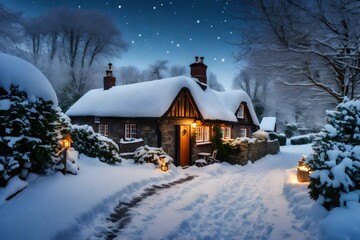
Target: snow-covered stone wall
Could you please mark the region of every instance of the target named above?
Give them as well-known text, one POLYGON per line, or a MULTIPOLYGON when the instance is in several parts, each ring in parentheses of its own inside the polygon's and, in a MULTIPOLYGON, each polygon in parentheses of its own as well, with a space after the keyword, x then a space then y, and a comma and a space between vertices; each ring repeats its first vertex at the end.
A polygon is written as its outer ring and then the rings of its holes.
POLYGON ((272 141, 263 141, 245 142, 241 142, 239 151, 231 153, 229 157, 229 161, 231 164, 235 164, 246 165, 249 160, 254 161, 258 160, 268 154, 276 154, 279 152, 280 148, 279 142, 276 140, 272 141))

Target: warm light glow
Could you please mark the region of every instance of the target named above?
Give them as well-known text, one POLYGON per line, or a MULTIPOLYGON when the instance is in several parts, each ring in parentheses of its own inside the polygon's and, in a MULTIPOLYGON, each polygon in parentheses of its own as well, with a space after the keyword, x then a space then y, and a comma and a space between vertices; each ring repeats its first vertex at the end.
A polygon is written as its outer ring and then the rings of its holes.
POLYGON ((168 169, 168 165, 165 161, 165 157, 161 156, 160 157, 160 162, 161 160, 160 169, 163 171, 167 171, 168 169))
POLYGON ((70 135, 67 135, 65 139, 62 139, 62 144, 63 148, 70 148, 71 147, 71 143, 72 141, 70 137, 70 135))
POLYGON ((308 166, 304 165, 302 166, 298 166, 298 168, 300 171, 309 172, 310 170, 310 168, 308 166))
POLYGON ((197 124, 195 119, 193 123, 192 121, 192 125, 191 123, 192 128, 196 128, 197 124))

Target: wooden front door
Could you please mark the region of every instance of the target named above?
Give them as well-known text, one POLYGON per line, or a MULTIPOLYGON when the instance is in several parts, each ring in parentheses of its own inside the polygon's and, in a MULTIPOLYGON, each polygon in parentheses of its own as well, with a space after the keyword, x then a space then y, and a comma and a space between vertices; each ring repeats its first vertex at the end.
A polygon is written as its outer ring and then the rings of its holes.
POLYGON ((179 158, 180 166, 185 166, 190 165, 190 126, 186 125, 181 125, 179 129, 180 133, 179 131, 179 158))

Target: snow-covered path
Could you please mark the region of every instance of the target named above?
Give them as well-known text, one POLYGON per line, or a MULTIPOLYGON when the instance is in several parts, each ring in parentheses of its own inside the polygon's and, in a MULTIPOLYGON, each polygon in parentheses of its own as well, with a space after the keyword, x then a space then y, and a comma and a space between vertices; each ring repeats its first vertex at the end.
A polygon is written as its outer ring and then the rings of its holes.
MULTIPOLYGON (((185 170, 187 174, 199 176, 191 181, 171 187, 145 199, 137 206, 130 211, 131 221, 119 233, 117 239, 285 239, 311 239, 307 232, 301 229, 302 222, 294 217, 283 194, 285 169, 294 167, 302 154, 307 154, 310 148, 303 148, 304 152, 287 152, 286 148, 282 148, 282 152, 277 155, 271 156, 246 166, 233 166, 222 164, 216 164, 200 169, 195 167, 185 170)), ((98 233, 88 233, 86 237, 99 236, 98 233)), ((110 222, 105 224, 109 227, 110 222)))

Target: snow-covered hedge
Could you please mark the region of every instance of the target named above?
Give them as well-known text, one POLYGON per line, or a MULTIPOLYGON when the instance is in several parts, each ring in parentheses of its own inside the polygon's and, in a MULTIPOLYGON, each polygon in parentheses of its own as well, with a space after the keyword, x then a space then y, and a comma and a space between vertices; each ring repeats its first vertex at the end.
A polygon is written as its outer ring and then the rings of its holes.
POLYGON ((290 144, 293 145, 300 145, 312 143, 315 138, 316 134, 305 134, 307 135, 303 135, 292 137, 290 139, 290 144))
POLYGON ((360 100, 349 101, 346 99, 333 111, 327 111, 327 123, 315 139, 313 147, 314 153, 308 157, 307 162, 313 172, 310 176, 310 182, 309 186, 311 199, 319 200, 328 211, 333 208, 346 205, 348 201, 354 201, 359 202, 360 198, 360 100))
POLYGON ((135 163, 141 164, 146 163, 152 163, 156 165, 160 165, 160 156, 164 157, 165 162, 168 163, 173 163, 173 159, 161 148, 145 146, 138 147, 134 153, 135 163))
POLYGON ((59 168, 60 159, 54 156, 60 146, 58 141, 61 137, 59 129, 60 127, 59 116, 60 109, 54 110, 53 101, 46 101, 41 98, 31 97, 31 101, 25 91, 20 91, 17 86, 11 85, 8 91, 0 86, 0 186, 4 186, 11 177, 18 175, 26 177, 28 172, 44 173, 51 169, 59 168))
POLYGON ((92 127, 88 125, 77 125, 73 124, 71 128, 70 134, 73 141, 73 147, 78 151, 90 157, 98 157, 100 161, 102 161, 111 164, 118 163, 122 162, 122 158, 120 157, 118 145, 112 140, 98 133, 95 133, 92 127))
POLYGON ((281 133, 279 134, 275 132, 270 132, 269 135, 270 140, 278 140, 280 145, 281 146, 285 146, 286 144, 286 138, 285 134, 281 134, 281 133))

